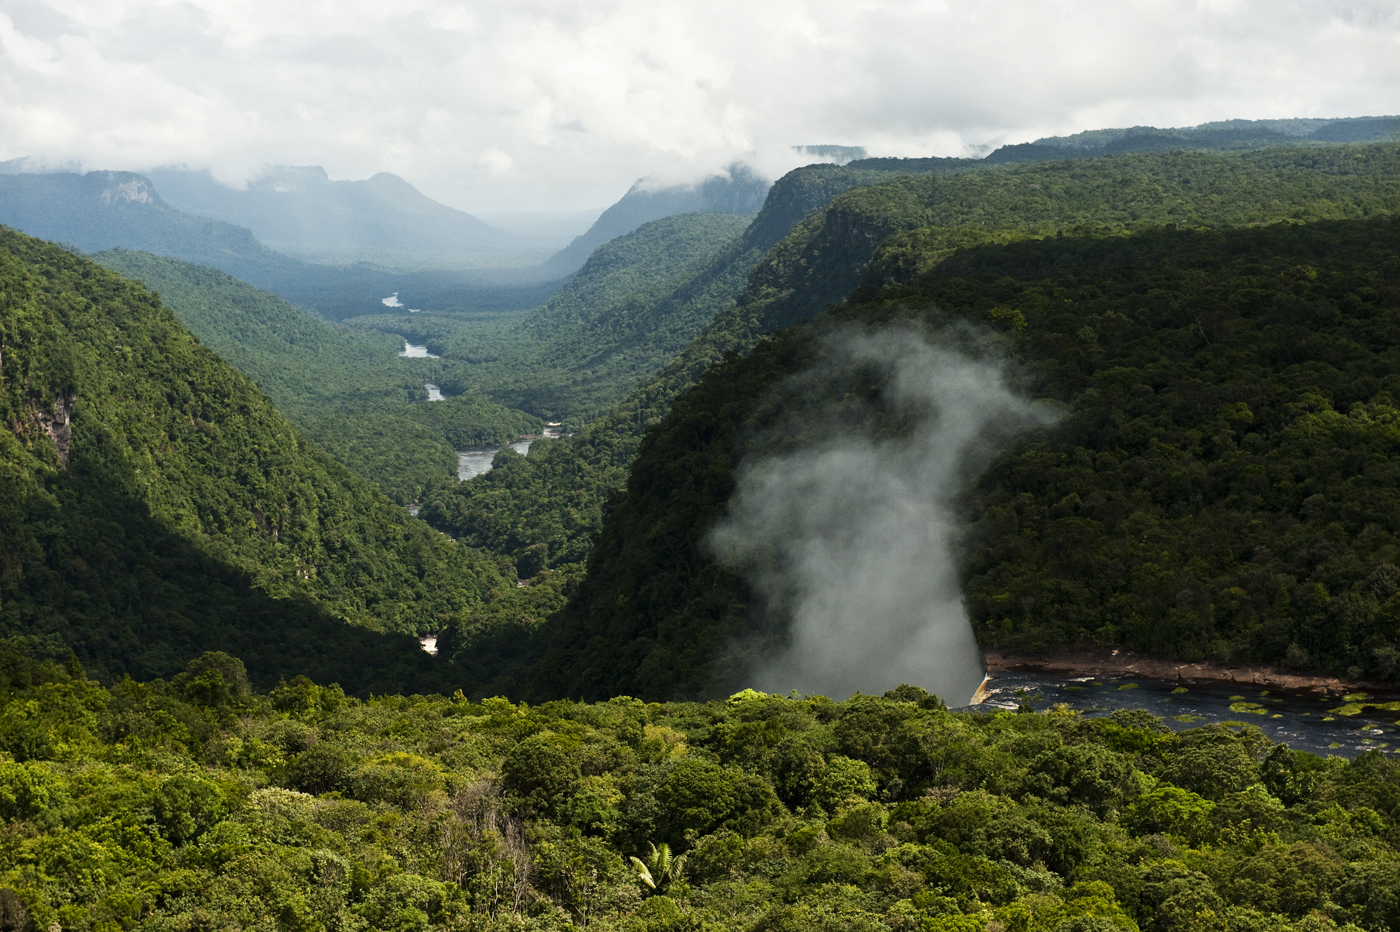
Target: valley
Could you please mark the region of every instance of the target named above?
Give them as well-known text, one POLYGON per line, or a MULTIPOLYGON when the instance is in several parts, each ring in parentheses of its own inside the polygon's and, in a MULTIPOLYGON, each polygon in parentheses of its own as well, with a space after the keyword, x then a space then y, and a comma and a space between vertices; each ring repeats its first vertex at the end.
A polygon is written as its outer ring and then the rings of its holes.
POLYGON ((1100 130, 996 148, 982 158, 865 158, 800 166, 770 181, 742 162, 688 185, 639 181, 585 231, 547 246, 431 200, 394 174, 334 182, 323 169, 276 167, 240 190, 193 171, 0 174, 0 627, 0 929, 286 929, 982 932, 1380 932, 1400 924, 1400 471, 1400 121, 1388 117, 1100 130))

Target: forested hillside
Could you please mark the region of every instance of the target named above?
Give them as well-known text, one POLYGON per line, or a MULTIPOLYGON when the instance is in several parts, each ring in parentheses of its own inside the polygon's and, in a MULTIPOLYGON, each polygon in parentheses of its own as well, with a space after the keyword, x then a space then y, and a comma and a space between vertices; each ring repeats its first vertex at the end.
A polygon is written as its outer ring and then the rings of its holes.
POLYGON ((654 221, 599 248, 550 298, 525 313, 499 316, 395 312, 362 317, 351 322, 355 328, 404 333, 451 361, 469 363, 471 383, 485 386, 496 401, 554 420, 567 419, 573 426, 611 406, 684 346, 705 325, 715 308, 665 305, 663 301, 678 281, 687 279, 732 244, 751 219, 736 215, 689 213, 654 221))
MULTIPOLYGON (((822 334, 839 325, 878 329, 915 323, 935 335, 959 321, 994 335, 1025 393, 1063 405, 1065 416, 993 462, 962 499, 961 566, 968 609, 983 647, 1044 648, 1088 643, 1123 645, 1182 660, 1244 660, 1388 681, 1400 679, 1400 645, 1394 634, 1400 594, 1395 392, 1400 389, 1400 224, 1386 215, 1372 220, 1293 223, 1226 231, 1158 229, 1130 235, 1063 236, 969 248, 937 263, 941 240, 915 236, 887 241, 856 299, 805 327, 790 330, 709 371, 646 440, 589 561, 587 577, 555 624, 546 661, 533 672, 539 695, 695 695, 744 672, 734 648, 756 638, 780 639, 788 618, 757 615, 745 581, 715 561, 704 539, 727 508, 739 463, 761 454, 766 432, 791 408, 779 388, 819 358, 822 334)), ((879 436, 909 430, 906 413, 883 407, 879 375, 859 372, 824 387, 834 398, 868 398, 867 429, 879 436)), ((823 440, 827 426, 815 419, 783 434, 790 447, 823 440)))
MULTIPOLYGON (((588 423, 566 440, 537 446, 527 459, 503 451, 496 469, 459 486, 445 486, 429 499, 422 516, 476 546, 510 554, 530 568, 545 564, 556 566, 583 560, 590 536, 601 526, 601 507, 608 494, 622 484, 642 433, 664 413, 674 395, 676 378, 652 374, 632 394, 602 417, 588 423)), ((740 295, 752 269, 806 214, 824 206, 845 190, 891 178, 891 172, 816 165, 791 172, 772 186, 758 216, 735 238, 697 268, 640 294, 616 290, 628 317, 652 326, 680 320, 699 334, 740 295)), ((671 341, 665 354, 653 352, 651 364, 664 373, 676 369, 679 359, 685 373, 704 365, 703 357, 689 350, 676 360, 670 354, 682 347, 671 341)), ((603 380, 600 384, 617 393, 617 386, 603 380)), ((555 341, 566 350, 568 341, 555 341)))
POLYGON ((1089 719, 1066 709, 1039 714, 958 714, 915 687, 845 701, 744 693, 706 705, 658 705, 622 698, 594 705, 390 696, 359 701, 301 678, 262 694, 251 690, 235 658, 207 654, 168 682, 99 686, 74 665, 40 664, 4 642, 0 646, 0 914, 9 929, 315 928, 349 930, 546 929, 873 932, 1383 932, 1399 924, 1400 764, 1376 751, 1349 762, 1274 747, 1253 727, 1218 725, 1174 733, 1142 711, 1089 719))
POLYGON ((539 418, 498 405, 472 386, 480 384, 463 361, 400 358, 404 340, 400 336, 371 331, 353 330, 310 317, 276 297, 215 270, 145 253, 115 250, 93 256, 102 265, 159 293, 164 304, 204 343, 259 386, 303 434, 330 453, 337 461, 402 504, 416 501, 426 490, 457 475, 456 450, 507 442, 543 427, 539 418), (427 403, 426 382, 446 388, 446 400, 427 403))
POLYGON ((422 655, 407 634, 434 630, 455 614, 479 604, 494 588, 514 585, 493 562, 416 521, 303 440, 263 394, 191 335, 151 293, 80 257, 11 231, 0 231, 0 452, 0 568, 0 628, 62 654, 67 648, 102 675, 167 676, 205 649, 237 650, 260 681, 301 672, 340 679, 348 687, 408 688, 422 655))
POLYGON ((1140 230, 1167 223, 1214 228, 1287 219, 1310 220, 1367 215, 1400 208, 1400 149, 1390 145, 1306 149, 1278 149, 1235 154, 1187 153, 1119 156, 968 172, 961 164, 927 166, 938 173, 894 177, 869 170, 816 166, 791 174, 776 185, 732 261, 703 274, 715 281, 724 270, 731 287, 743 273, 747 283, 694 341, 617 408, 569 440, 466 484, 435 493, 423 513, 432 523, 476 545, 517 555, 529 548, 546 549, 551 565, 580 560, 601 525, 602 503, 622 484, 643 432, 665 415, 673 400, 726 353, 748 351, 762 334, 812 317, 844 298, 865 276, 877 247, 892 236, 876 278, 907 276, 946 257, 962 245, 1002 241, 1078 228, 1112 231, 1140 230))

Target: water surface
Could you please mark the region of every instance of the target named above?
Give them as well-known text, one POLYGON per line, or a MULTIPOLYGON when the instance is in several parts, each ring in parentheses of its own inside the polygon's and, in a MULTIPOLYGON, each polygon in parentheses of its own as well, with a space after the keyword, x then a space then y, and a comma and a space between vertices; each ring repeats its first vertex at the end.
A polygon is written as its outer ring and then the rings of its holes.
POLYGON ((993 694, 980 708, 988 710, 1016 709, 1024 697, 1039 711, 1061 702, 1087 716, 1103 716, 1120 709, 1141 708, 1159 717, 1172 729, 1181 730, 1214 722, 1244 723, 1259 727, 1268 737, 1296 749, 1351 758, 1368 749, 1393 753, 1400 748, 1400 693, 1323 694, 1301 689, 1271 689, 1257 685, 1204 680, 1171 682, 1140 677, 1070 677, 1051 673, 995 673, 989 686, 993 694))
POLYGON ((427 358, 436 359, 441 357, 435 354, 429 353, 427 345, 414 345, 405 340, 405 349, 397 355, 406 358, 427 358))
MULTIPOLYGON (((489 446, 478 449, 463 451, 458 451, 458 472, 459 480, 463 481, 490 471, 494 457, 501 447, 497 446, 489 446)), ((523 455, 527 454, 531 441, 523 440, 511 443, 508 446, 523 455)))

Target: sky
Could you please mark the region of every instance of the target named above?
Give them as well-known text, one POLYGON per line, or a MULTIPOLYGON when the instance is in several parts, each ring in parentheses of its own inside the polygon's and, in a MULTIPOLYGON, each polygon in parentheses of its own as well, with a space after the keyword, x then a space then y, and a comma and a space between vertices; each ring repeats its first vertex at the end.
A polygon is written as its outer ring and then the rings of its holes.
POLYGON ((1111 126, 1187 126, 1222 119, 1400 114, 1400 5, 1392 0, 805 0, 455 0, 0 0, 0 160, 26 156, 51 166, 138 170, 169 164, 209 169, 227 183, 242 184, 267 164, 321 165, 337 180, 393 171, 444 203, 478 213, 583 209, 613 202, 640 176, 682 182, 744 159, 774 177, 803 162, 790 147, 807 144, 862 145, 873 155, 973 155, 1000 144, 1111 126))

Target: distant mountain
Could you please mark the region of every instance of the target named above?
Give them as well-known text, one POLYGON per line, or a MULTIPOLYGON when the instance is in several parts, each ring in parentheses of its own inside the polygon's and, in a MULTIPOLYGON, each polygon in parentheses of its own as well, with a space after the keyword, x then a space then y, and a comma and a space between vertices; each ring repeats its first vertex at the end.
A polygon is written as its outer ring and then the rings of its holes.
POLYGON ((547 261, 544 267, 553 278, 566 276, 581 268, 595 249, 616 238, 631 232, 648 222, 683 213, 718 213, 744 215, 756 213, 762 206, 772 182, 759 177, 747 165, 735 164, 727 172, 694 184, 654 188, 645 178, 637 181, 622 198, 603 213, 589 230, 547 261))
POLYGON ((1229 120, 1182 128, 1161 128, 1142 126, 1089 131, 1063 137, 1046 137, 1030 143, 1004 146, 990 153, 984 160, 992 164, 1012 162, 1043 161, 1126 153, 1161 152, 1188 149, 1225 151, 1290 146, 1400 141, 1400 116, 1333 119, 1229 120))
POLYGON ((243 189, 231 187, 216 180, 209 172, 160 167, 147 173, 168 203, 186 212, 248 227, 263 242, 277 250, 317 260, 340 261, 402 259, 460 262, 467 255, 538 251, 542 256, 549 247, 493 227, 474 216, 434 201, 400 177, 384 171, 362 181, 332 181, 321 166, 273 166, 243 189))
POLYGON ((0 174, 0 222, 42 239, 61 242, 89 252, 120 247, 178 256, 189 261, 218 267, 269 266, 294 262, 269 250, 248 229, 183 213, 165 202, 147 177, 133 173, 116 171, 95 171, 80 175, 72 172, 0 174))
POLYGON ((40 238, 68 244, 90 253, 116 248, 149 252, 215 268, 281 296, 287 301, 335 320, 384 310, 381 299, 396 292, 407 306, 436 310, 488 312, 523 309, 537 305, 553 291, 537 269, 478 270, 440 269, 400 271, 364 264, 337 266, 308 263, 271 250, 248 229, 224 221, 191 215, 168 204, 148 177, 128 172, 96 171, 81 175, 72 172, 0 174, 0 223, 40 238))

